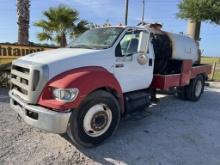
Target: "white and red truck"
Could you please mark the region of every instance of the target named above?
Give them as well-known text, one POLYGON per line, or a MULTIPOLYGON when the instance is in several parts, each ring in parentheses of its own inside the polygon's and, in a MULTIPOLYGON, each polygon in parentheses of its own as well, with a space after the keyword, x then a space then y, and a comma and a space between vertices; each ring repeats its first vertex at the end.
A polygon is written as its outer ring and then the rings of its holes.
POLYGON ((173 34, 145 26, 141 26, 129 27, 121 26, 119 27, 109 27, 92 29, 84 33, 80 36, 67 48, 63 48, 30 54, 20 58, 12 63, 11 74, 10 105, 27 124, 40 129, 59 134, 67 133, 73 142, 81 146, 89 147, 98 145, 111 135, 116 129, 122 115, 143 109, 149 105, 156 94, 158 90, 171 89, 175 89, 178 96, 183 99, 193 101, 198 101, 204 90, 204 84, 207 77, 211 70, 211 66, 198 64, 200 51, 196 42, 189 37, 181 34, 173 34))

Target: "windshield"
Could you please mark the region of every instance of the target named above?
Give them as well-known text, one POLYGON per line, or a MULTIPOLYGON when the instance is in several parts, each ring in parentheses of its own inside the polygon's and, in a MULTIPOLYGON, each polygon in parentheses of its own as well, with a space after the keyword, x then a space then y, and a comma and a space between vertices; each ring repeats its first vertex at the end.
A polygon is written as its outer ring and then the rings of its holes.
POLYGON ((69 47, 74 48, 79 48, 96 49, 105 49, 111 47, 117 39, 124 29, 119 27, 110 27, 106 28, 100 28, 94 29, 87 31, 81 35, 74 41, 69 45, 69 47))

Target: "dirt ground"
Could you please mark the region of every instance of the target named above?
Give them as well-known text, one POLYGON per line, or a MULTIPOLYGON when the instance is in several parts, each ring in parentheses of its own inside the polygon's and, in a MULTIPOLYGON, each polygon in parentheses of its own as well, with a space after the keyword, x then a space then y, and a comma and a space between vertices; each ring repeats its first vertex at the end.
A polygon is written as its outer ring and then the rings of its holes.
POLYGON ((198 164, 209 165, 220 165, 220 89, 208 88, 202 97, 200 101, 195 103, 179 100, 172 96, 166 96, 161 98, 160 103, 149 108, 145 113, 133 115, 123 119, 117 132, 108 140, 100 146, 92 149, 78 149, 69 142, 66 138, 53 134, 44 132, 30 127, 23 122, 17 121, 16 114, 9 106, 9 99, 7 94, 8 90, 0 89, 0 165, 11 164, 26 165, 35 164, 114 164, 165 165, 194 165, 198 164))

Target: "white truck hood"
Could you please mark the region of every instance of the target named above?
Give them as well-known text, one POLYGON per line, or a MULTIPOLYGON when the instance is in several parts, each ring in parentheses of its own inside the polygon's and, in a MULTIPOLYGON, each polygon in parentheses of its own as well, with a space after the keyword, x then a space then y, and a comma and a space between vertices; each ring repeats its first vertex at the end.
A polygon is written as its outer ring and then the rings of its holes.
POLYGON ((110 71, 111 67, 113 63, 113 54, 111 53, 111 49, 97 50, 88 49, 70 48, 59 48, 61 49, 57 49, 40 52, 30 54, 20 58, 20 60, 30 61, 31 62, 46 65, 49 67, 49 79, 50 79, 59 74, 69 70, 81 67, 90 66, 98 66, 103 67, 108 70, 110 71))

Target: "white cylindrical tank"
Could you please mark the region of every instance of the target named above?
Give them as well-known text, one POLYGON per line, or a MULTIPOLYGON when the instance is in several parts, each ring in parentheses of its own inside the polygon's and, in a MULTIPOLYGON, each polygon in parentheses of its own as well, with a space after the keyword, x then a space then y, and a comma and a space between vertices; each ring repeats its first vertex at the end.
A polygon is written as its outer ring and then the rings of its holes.
POLYGON ((196 63, 199 59, 199 48, 197 44, 194 39, 191 38, 187 36, 181 34, 167 33, 172 43, 172 59, 178 59, 183 60, 187 59, 192 60, 193 63, 196 63))

